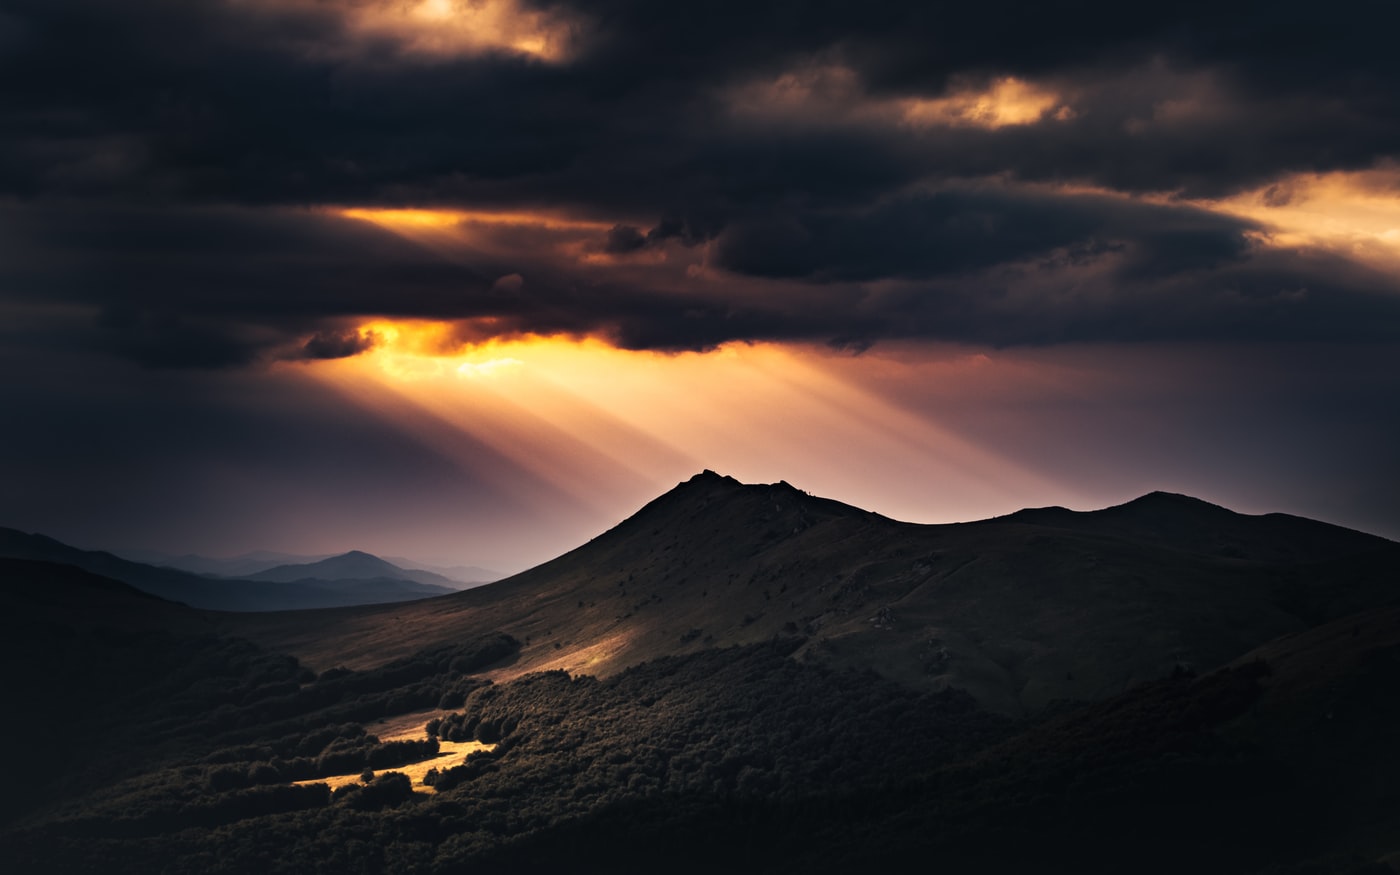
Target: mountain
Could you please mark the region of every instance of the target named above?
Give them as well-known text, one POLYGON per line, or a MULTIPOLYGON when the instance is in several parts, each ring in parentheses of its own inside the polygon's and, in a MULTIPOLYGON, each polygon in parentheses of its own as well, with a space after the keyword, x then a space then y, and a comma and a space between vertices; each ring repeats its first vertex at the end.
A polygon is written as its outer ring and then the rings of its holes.
POLYGON ((938 871, 1243 875, 1388 875, 1400 870, 1400 708, 1400 544, 1293 517, 1245 516, 1185 497, 1156 494, 1100 511, 1033 510, 968 525, 913 526, 809 495, 787 484, 748 485, 705 471, 575 551, 497 584, 401 605, 245 615, 196 611, 64 564, 0 559, 0 689, 5 689, 9 792, 0 797, 0 855, 10 872, 647 872, 938 871))
POLYGON ((1163 492, 1154 492, 1124 504, 1097 511, 1077 512, 1061 508, 1026 509, 993 522, 1013 521, 1125 539, 1209 557, 1287 563, 1322 561, 1333 557, 1364 552, 1376 546, 1378 538, 1334 525, 1280 513, 1253 516, 1240 514, 1193 497, 1163 492))
POLYGON ((213 579, 172 568, 156 567, 126 560, 107 552, 81 550, 45 536, 0 527, 0 557, 32 560, 73 566, 93 574, 120 581, 147 593, 198 608, 221 611, 274 611, 399 602, 452 592, 455 588, 401 579, 393 575, 351 580, 305 580, 287 583, 266 581, 213 579))
POLYGON ((1157 494, 1088 514, 1047 508, 971 524, 912 525, 805 493, 788 484, 748 485, 707 471, 665 493, 613 529, 555 560, 493 584, 414 604, 289 616, 229 617, 229 630, 295 654, 314 667, 369 667, 462 636, 501 630, 525 643, 518 660, 499 679, 550 668, 606 676, 650 659, 785 637, 800 641, 793 658, 839 667, 868 668, 914 689, 966 689, 987 706, 1006 714, 1033 714, 1058 700, 1097 700, 1176 670, 1218 666, 1269 640, 1399 599, 1400 544, 1284 514, 1250 517, 1183 496, 1157 494))
POLYGON ((279 582, 294 582, 312 579, 330 581, 367 580, 380 580, 387 579, 413 582, 425 586, 425 592, 439 594, 460 590, 455 581, 434 572, 402 568, 371 554, 356 550, 311 563, 279 565, 249 576, 249 580, 279 582))
POLYGON ((232 578, 243 578, 280 565, 312 563, 327 558, 329 554, 309 556, 272 551, 254 551, 233 557, 220 558, 191 554, 174 555, 160 551, 124 549, 116 552, 123 558, 149 565, 169 567, 205 576, 232 578))
MULTIPOLYGON (((152 550, 124 549, 116 552, 121 558, 148 565, 178 569, 208 577, 250 579, 264 572, 284 566, 305 566, 335 557, 333 553, 311 556, 261 550, 224 558, 209 557, 191 553, 178 555, 152 550)), ((416 580, 405 571, 424 571, 439 575, 449 581, 445 583, 435 578, 422 578, 418 582, 444 586, 453 591, 499 579, 504 575, 478 566, 456 565, 433 565, 402 557, 383 557, 396 569, 381 569, 390 572, 367 575, 371 577, 384 576, 401 580, 416 580)), ((342 574, 330 579, 353 579, 359 575, 342 574)), ((325 572, 310 576, 326 579, 325 572)))

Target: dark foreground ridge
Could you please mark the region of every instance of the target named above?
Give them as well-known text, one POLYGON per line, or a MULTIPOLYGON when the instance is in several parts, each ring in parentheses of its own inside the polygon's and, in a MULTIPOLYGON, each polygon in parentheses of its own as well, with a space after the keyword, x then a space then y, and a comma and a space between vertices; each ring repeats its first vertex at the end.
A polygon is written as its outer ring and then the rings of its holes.
POLYGON ((364 668, 469 634, 506 631, 524 643, 515 672, 556 669, 605 676, 656 657, 801 636, 797 658, 852 668, 869 668, 916 689, 965 689, 986 706, 1009 715, 1035 713, 1057 699, 1099 699, 1185 666, 1216 666, 1271 638, 1295 632, 1389 598, 1398 544, 1325 524, 1284 515, 1246 516, 1193 499, 1157 494, 1099 512, 1029 511, 979 523, 929 526, 904 523, 807 493, 786 483, 750 486, 708 470, 680 484, 594 540, 535 569, 474 590, 412 604, 309 614, 229 618, 228 629, 323 668, 341 664, 364 668))
POLYGON ((0 844, 7 871, 42 872, 843 872, 916 867, 947 872, 1379 874, 1400 858, 1400 703, 1400 545, 1290 516, 1247 517, 1185 497, 1156 494, 1104 511, 1033 510, 974 524, 913 527, 782 485, 749 486, 707 471, 661 496, 605 535, 537 569, 477 590, 397 606, 261 615, 212 614, 152 598, 118 582, 49 562, 0 562, 7 740, 12 757, 0 844), (495 746, 461 759, 453 746, 472 739, 495 746))

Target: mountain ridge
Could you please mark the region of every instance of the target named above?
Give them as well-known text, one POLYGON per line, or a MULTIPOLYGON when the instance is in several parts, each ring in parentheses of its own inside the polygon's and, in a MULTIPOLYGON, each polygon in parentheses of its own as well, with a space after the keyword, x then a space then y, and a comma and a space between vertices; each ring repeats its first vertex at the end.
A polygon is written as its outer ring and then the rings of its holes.
POLYGON ((348 860, 325 852, 359 843, 412 852, 406 871, 617 871, 649 871, 684 859, 698 872, 731 866, 741 841, 746 870, 834 872, 935 860, 952 871, 1116 872, 1151 846, 1150 872, 1370 874, 1400 846, 1395 681, 1400 675, 1400 545, 1297 518, 1248 517, 1214 506, 1156 498, 1129 508, 939 525, 903 524, 778 483, 748 486, 710 477, 680 484, 589 543, 499 584, 399 605, 252 615, 190 610, 64 565, 1 559, 6 686, 28 715, 69 714, 75 697, 102 720, 103 746, 76 746, 46 720, 23 720, 16 787, 0 811, 0 848, 25 871, 86 871, 100 858, 128 871, 174 869, 342 871, 348 860), (396 770, 466 742, 496 745, 416 778, 396 770), (1247 556, 1217 555, 1219 537, 1236 538, 1247 556), (1298 544, 1292 560, 1271 538, 1298 544))
POLYGON ((237 619, 235 629, 324 669, 340 663, 363 668, 437 641, 500 630, 526 643, 516 664, 497 673, 502 680, 539 669, 606 675, 655 657, 787 637, 803 639, 794 658, 873 669, 905 684, 928 689, 961 688, 1006 714, 1035 711, 1060 698, 1098 699, 1185 665, 1218 665, 1270 639, 1396 595, 1386 572, 1400 566, 1400 544, 1300 518, 1249 517, 1206 503, 1164 497, 1046 520, 1020 514, 972 523, 914 525, 803 492, 787 483, 745 484, 707 470, 665 492, 601 535, 533 569, 472 590, 401 606, 237 619), (1162 532, 1141 513, 1163 505, 1187 510, 1162 532))

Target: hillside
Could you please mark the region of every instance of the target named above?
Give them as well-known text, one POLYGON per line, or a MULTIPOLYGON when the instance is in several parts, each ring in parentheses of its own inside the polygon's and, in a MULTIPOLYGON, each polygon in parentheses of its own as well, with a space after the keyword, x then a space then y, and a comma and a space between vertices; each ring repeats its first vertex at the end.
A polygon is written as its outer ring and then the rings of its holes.
MULTIPOLYGON (((108 552, 81 550, 48 537, 0 527, 0 557, 64 564, 121 582, 164 599, 198 608, 219 611, 278 611, 399 602, 455 591, 457 586, 433 583, 439 576, 424 572, 405 571, 376 559, 391 573, 361 574, 350 579, 296 579, 285 582, 256 579, 211 578, 173 568, 152 566, 124 559, 108 552), (426 576, 427 583, 412 579, 426 576)), ((363 572, 366 563, 354 563, 363 572)))
POLYGON ((1393 692, 1400 680, 1400 559, 1396 544, 1296 518, 1246 517, 1184 497, 1152 496, 1099 512, 1037 510, 974 524, 917 527, 808 495, 786 484, 748 486, 705 472, 577 550, 497 585, 395 606, 262 614, 199 612, 64 564, 0 559, 0 678, 7 692, 6 749, 20 751, 0 813, 0 856, 12 872, 504 872, 841 872, 932 867, 952 873, 1207 873, 1215 875, 1393 875, 1400 855, 1400 764, 1392 741, 1400 727, 1393 692))
POLYGON ((549 668, 606 676, 651 658, 782 638, 802 639, 793 657, 835 666, 871 667, 887 678, 921 689, 960 688, 1004 714, 1034 713, 1057 699, 1098 700, 1176 669, 1218 666, 1268 640, 1399 598, 1400 544, 1282 514, 1253 518, 1186 497, 1157 494, 1100 512, 1030 511, 972 524, 912 525, 807 494, 787 484, 749 485, 706 471, 658 498, 613 529, 555 560, 494 584, 413 604, 301 614, 227 618, 226 628, 302 658, 313 667, 370 667, 427 645, 499 629, 524 643, 518 662, 497 674, 500 679, 549 668))

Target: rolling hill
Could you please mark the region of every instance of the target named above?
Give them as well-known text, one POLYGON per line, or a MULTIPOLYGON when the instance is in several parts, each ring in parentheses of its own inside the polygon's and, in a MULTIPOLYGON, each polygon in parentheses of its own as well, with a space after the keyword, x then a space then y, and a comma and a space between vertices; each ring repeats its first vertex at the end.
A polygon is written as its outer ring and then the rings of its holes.
POLYGON ((318 666, 370 667, 432 643, 498 630, 525 642, 518 661, 498 677, 551 669, 605 676, 652 658, 785 637, 803 640, 793 657, 835 666, 872 668, 884 676, 920 689, 960 688, 1004 714, 1034 713, 1057 699, 1101 699, 1172 671, 1219 666, 1266 641, 1400 598, 1400 544, 1286 514, 1249 517, 1185 496, 1157 493, 1102 511, 1033 510, 969 524, 913 525, 810 495, 785 483, 752 486, 706 471, 659 497, 613 529, 555 560, 488 586, 412 604, 300 614, 227 617, 229 629, 318 666))

